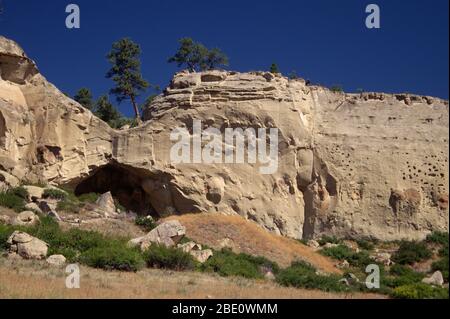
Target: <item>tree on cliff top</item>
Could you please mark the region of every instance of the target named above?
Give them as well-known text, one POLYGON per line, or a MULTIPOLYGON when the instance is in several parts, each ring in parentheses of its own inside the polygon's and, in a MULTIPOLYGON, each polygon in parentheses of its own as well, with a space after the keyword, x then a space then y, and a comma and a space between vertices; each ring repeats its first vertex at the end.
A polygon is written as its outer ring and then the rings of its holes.
POLYGON ((174 56, 168 59, 168 63, 177 63, 178 67, 183 67, 181 66, 186 65, 191 72, 198 71, 212 70, 220 66, 228 65, 228 58, 220 49, 216 48, 210 50, 200 43, 194 41, 190 38, 183 38, 179 40, 180 47, 174 56))
POLYGON ((111 52, 107 56, 107 57, 112 66, 106 75, 107 78, 111 78, 115 82, 116 86, 110 90, 110 94, 115 95, 118 103, 130 99, 134 109, 136 119, 137 123, 141 123, 140 115, 136 97, 148 88, 149 84, 146 80, 144 80, 141 74, 139 57, 141 52, 139 45, 127 38, 125 38, 113 43, 111 52))
POLYGON ((276 74, 280 73, 278 66, 276 63, 272 63, 272 64, 269 70, 271 73, 276 74))
POLYGON ((74 99, 76 101, 80 104, 86 108, 90 110, 94 110, 93 109, 94 104, 92 94, 90 90, 86 88, 82 88, 75 94, 74 99))

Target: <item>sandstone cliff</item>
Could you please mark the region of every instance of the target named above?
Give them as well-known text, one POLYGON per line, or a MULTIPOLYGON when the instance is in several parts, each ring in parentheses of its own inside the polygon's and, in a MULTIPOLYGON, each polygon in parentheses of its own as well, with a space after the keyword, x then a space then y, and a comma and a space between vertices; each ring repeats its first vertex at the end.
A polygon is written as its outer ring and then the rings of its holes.
POLYGON ((382 239, 421 238, 433 229, 448 230, 448 102, 435 98, 405 94, 394 95, 379 93, 348 94, 332 92, 322 87, 309 86, 302 80, 292 80, 265 72, 242 73, 219 71, 196 73, 181 72, 174 77, 170 85, 144 113, 145 124, 137 128, 116 131, 59 91, 44 79, 34 64, 14 42, 0 37, 0 182, 15 179, 34 181, 43 180, 58 184, 72 184, 78 193, 110 191, 124 205, 136 211, 161 215, 207 212, 237 214, 255 221, 270 231, 295 238, 317 237, 323 234, 343 236, 371 236, 382 239), (278 170, 273 174, 260 174, 260 164, 173 164, 170 159, 170 134, 176 127, 183 127, 192 132, 194 120, 201 120, 204 127, 214 127, 222 132, 227 128, 278 128, 278 170))

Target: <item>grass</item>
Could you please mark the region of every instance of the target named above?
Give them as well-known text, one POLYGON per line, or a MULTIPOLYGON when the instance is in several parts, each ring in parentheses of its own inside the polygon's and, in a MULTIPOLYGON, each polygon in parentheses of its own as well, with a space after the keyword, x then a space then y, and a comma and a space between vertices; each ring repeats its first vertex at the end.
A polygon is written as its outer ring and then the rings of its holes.
POLYGON ((401 286, 414 284, 419 283, 426 276, 422 273, 417 272, 406 266, 397 264, 392 266, 389 272, 390 277, 389 275, 383 280, 388 287, 393 288, 401 286))
POLYGON ((212 257, 206 262, 200 266, 200 270, 208 272, 216 272, 223 276, 239 276, 247 278, 258 279, 264 278, 264 271, 269 270, 276 274, 279 269, 278 265, 264 257, 257 257, 242 253, 237 254, 228 249, 223 249, 220 251, 216 251, 212 257))
POLYGON ((60 200, 64 200, 67 199, 68 195, 67 193, 61 190, 49 188, 46 189, 45 188, 42 197, 44 198, 48 198, 60 200))
POLYGON ((57 205, 57 211, 64 211, 70 213, 77 213, 81 209, 84 204, 89 203, 94 203, 98 198, 100 194, 94 193, 89 193, 83 194, 77 197, 72 189, 68 188, 63 188, 65 197, 60 194, 53 194, 56 196, 61 196, 60 200, 57 205))
POLYGON ((322 236, 318 241, 318 243, 322 246, 328 243, 335 244, 341 244, 342 242, 342 240, 334 236, 322 236))
POLYGON ((369 256, 368 252, 364 251, 358 252, 358 253, 354 251, 350 248, 344 245, 339 245, 335 247, 326 248, 322 249, 320 253, 324 255, 341 261, 345 260, 348 261, 351 266, 360 267, 364 267, 370 264, 375 263, 369 256))
POLYGON ((25 208, 26 200, 28 196, 28 191, 23 187, 18 187, 7 190, 6 192, 0 192, 0 206, 6 207, 14 210, 14 211, 19 213, 25 210, 25 208))
POLYGON ((320 254, 313 249, 304 245, 296 240, 273 234, 263 229, 255 223, 246 220, 238 216, 229 216, 221 214, 206 214, 189 214, 170 217, 164 220, 178 219, 186 228, 186 236, 190 238, 194 241, 220 251, 223 247, 221 244, 224 238, 228 238, 234 251, 248 254, 254 256, 262 256, 275 261, 282 267, 288 267, 292 262, 301 258, 320 270, 326 272, 339 274, 343 272, 337 268, 332 260, 320 254))
POLYGON ((400 286, 394 289, 391 295, 393 298, 402 299, 449 299, 449 290, 447 289, 436 287, 421 283, 414 283, 416 284, 411 284, 400 286))
POLYGON ((432 251, 427 247, 426 243, 422 242, 410 241, 401 241, 399 248, 396 252, 392 257, 392 260, 395 262, 403 265, 408 264, 414 264, 412 263, 423 261, 432 257, 432 251))
POLYGON ((426 241, 426 242, 431 243, 433 243, 441 245, 448 245, 449 241, 449 234, 445 232, 435 231, 433 232, 427 236, 426 241))
POLYGON ((339 276, 334 275, 326 276, 317 274, 315 268, 304 262, 294 262, 291 266, 280 271, 276 277, 276 281, 282 286, 311 289, 318 289, 329 292, 331 291, 336 292, 341 292, 348 291, 351 289, 338 281, 342 278, 339 276))

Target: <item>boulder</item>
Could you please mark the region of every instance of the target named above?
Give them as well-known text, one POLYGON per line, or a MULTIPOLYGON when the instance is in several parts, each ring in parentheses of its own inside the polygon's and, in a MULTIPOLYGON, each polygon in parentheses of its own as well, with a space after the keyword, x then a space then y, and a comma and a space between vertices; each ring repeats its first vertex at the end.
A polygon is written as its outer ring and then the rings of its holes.
POLYGON ((9 216, 5 215, 0 215, 0 224, 4 224, 7 225, 11 223, 11 218, 9 216))
POLYGON ((40 214, 42 214, 43 213, 41 209, 37 203, 33 202, 29 203, 28 202, 25 206, 26 209, 29 210, 36 212, 40 214))
POLYGON ((43 241, 28 234, 24 232, 14 231, 12 235, 8 239, 7 243, 9 247, 9 253, 15 253, 22 257, 26 259, 43 259, 46 257, 48 249, 48 244, 43 241))
POLYGON ((350 265, 348 261, 347 260, 343 260, 343 261, 337 264, 337 268, 342 269, 346 269, 350 267, 350 265))
POLYGON ((188 253, 194 257, 198 262, 203 263, 207 261, 212 255, 213 257, 213 250, 209 249, 202 250, 202 246, 201 245, 194 242, 187 242, 189 243, 179 244, 177 247, 187 253, 188 253))
POLYGON ((423 283, 436 286, 442 287, 444 283, 444 280, 443 275, 440 271, 436 271, 429 277, 424 278, 422 281, 423 283))
POLYGON ((0 191, 6 191, 7 189, 16 187, 20 185, 20 182, 18 178, 8 173, 1 170, 0 171, 0 191))
POLYGON ((35 225, 39 222, 39 218, 34 212, 30 211, 24 211, 19 214, 15 218, 12 223, 13 225, 24 226, 31 226, 35 225))
POLYGON ((168 247, 172 247, 178 244, 178 243, 186 233, 186 229, 179 221, 175 220, 171 220, 163 223, 159 225, 144 236, 130 240, 129 243, 130 246, 139 246, 143 250, 147 249, 152 243, 160 244, 168 247))
POLYGON ((213 251, 210 249, 207 249, 203 250, 192 250, 189 252, 198 262, 202 263, 206 262, 209 258, 213 256, 213 251))
POLYGON ((116 212, 116 208, 115 204, 114 199, 112 196, 111 192, 108 192, 103 194, 97 199, 96 203, 102 211, 103 210, 106 214, 115 214, 116 212))
POLYGON ((374 260, 375 262, 380 263, 386 266, 391 266, 393 263, 391 259, 391 254, 386 252, 378 252, 375 254, 370 256, 370 258, 374 260))
POLYGON ((45 190, 44 188, 36 186, 28 185, 24 185, 26 186, 22 186, 28 191, 29 196, 29 200, 33 201, 41 199, 45 190))
POLYGON ((66 263, 66 258, 62 255, 50 255, 46 260, 47 263, 52 266, 57 267, 61 267, 65 265, 66 263))

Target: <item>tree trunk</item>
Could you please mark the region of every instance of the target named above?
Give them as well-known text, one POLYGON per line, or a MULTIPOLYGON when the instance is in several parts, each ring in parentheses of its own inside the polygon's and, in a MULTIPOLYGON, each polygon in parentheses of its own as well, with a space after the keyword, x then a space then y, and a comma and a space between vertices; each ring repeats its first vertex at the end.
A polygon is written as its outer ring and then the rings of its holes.
POLYGON ((142 124, 142 122, 139 111, 134 95, 131 95, 130 97, 135 113, 135 118, 137 122, 138 125, 142 124))

